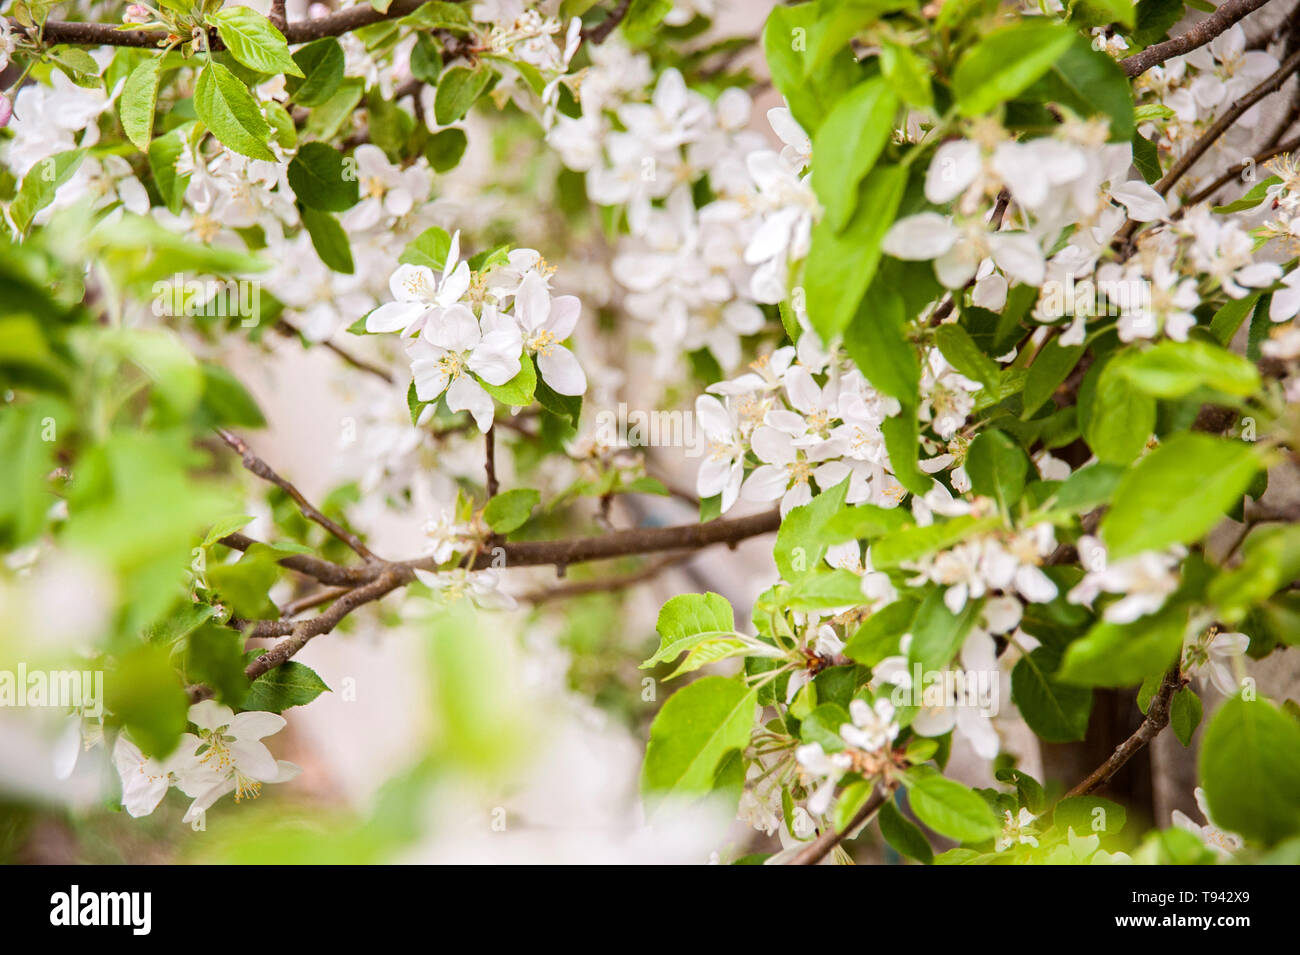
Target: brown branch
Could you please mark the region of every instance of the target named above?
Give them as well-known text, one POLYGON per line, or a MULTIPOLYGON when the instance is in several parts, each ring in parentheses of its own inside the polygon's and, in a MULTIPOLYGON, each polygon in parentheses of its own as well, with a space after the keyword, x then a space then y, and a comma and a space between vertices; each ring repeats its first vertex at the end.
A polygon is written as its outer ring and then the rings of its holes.
MULTIPOLYGON (((281 32, 290 44, 301 44, 325 37, 339 36, 382 21, 403 17, 418 8, 425 0, 394 0, 387 11, 381 13, 368 4, 359 4, 325 16, 285 24, 281 32)), ((147 48, 165 45, 170 41, 166 30, 119 30, 115 24, 60 21, 46 21, 41 31, 41 37, 45 45, 119 46, 147 48)), ((14 32, 29 37, 26 27, 10 18, 10 25, 14 32)))
POLYGON ((1263 98, 1277 91, 1300 66, 1300 50, 1287 58, 1275 72, 1240 99, 1209 128, 1174 165, 1154 187, 1162 195, 1167 195, 1171 188, 1210 147, 1219 138, 1248 110, 1263 98))
POLYGON ((1248 15, 1266 4, 1270 0, 1227 0, 1212 14, 1192 27, 1186 32, 1163 43, 1156 44, 1120 61, 1120 65, 1129 77, 1134 77, 1169 59, 1185 54, 1208 43, 1248 15))
MULTIPOLYGON (((1180 213, 1184 210, 1210 198, 1222 188, 1237 178, 1242 171, 1240 166, 1231 166, 1224 173, 1208 186, 1189 197, 1178 211, 1180 213)), ((1257 166, 1281 154, 1291 152, 1300 147, 1300 135, 1285 142, 1265 150, 1253 157, 1253 163, 1257 166)))
POLYGON ((591 28, 584 28, 580 34, 583 41, 598 45, 604 42, 624 19, 631 5, 631 0, 620 0, 619 4, 615 7, 605 19, 591 28))
MULTIPOLYGON (((599 536, 564 540, 507 542, 501 545, 499 553, 485 552, 477 556, 470 569, 485 569, 495 566, 507 567, 553 565, 562 568, 575 563, 684 549, 697 549, 721 543, 734 545, 747 538, 776 531, 780 525, 779 509, 739 518, 720 518, 704 523, 652 528, 637 528, 615 531, 599 536), (496 559, 504 557, 504 564, 496 559)), ((434 569, 432 558, 426 557, 405 563, 411 568, 434 569)))
POLYGON ((254 453, 240 437, 219 426, 216 431, 225 443, 240 456, 244 467, 258 477, 275 485, 285 491, 296 504, 304 516, 318 524, 347 545, 367 562, 379 560, 357 536, 329 518, 312 505, 292 483, 282 477, 254 453))
POLYGON ((497 496, 499 489, 499 482, 496 475, 495 434, 496 425, 495 420, 485 434, 485 470, 486 490, 489 500, 497 496))
POLYGON ((352 590, 340 598, 327 610, 315 617, 296 625, 291 636, 270 650, 253 660, 245 669, 245 675, 250 681, 289 660, 314 637, 329 632, 345 617, 359 606, 379 599, 411 580, 413 575, 396 565, 389 565, 379 576, 369 583, 352 590))
MULTIPOLYGON (((1163 196, 1168 194, 1172 187, 1209 148, 1216 141, 1248 110, 1263 98, 1277 91, 1300 66, 1300 50, 1285 60, 1277 70, 1238 101, 1201 135, 1156 184, 1153 188, 1163 196)), ((1127 259, 1134 249, 1133 236, 1142 223, 1129 218, 1115 236, 1113 243, 1115 248, 1121 250, 1120 261, 1127 259)))
POLYGON ((1106 784, 1127 762, 1134 755, 1158 735, 1169 723, 1172 696, 1186 683, 1179 673, 1180 668, 1176 665, 1166 673, 1160 688, 1150 701, 1144 721, 1132 735, 1117 747, 1113 754, 1087 777, 1070 790, 1064 798, 1089 794, 1106 784))
MULTIPOLYGON (((364 567, 348 567, 308 554, 295 553, 286 555, 276 560, 280 565, 316 580, 324 584, 352 586, 368 582, 375 575, 371 572, 375 565, 364 567)), ((242 552, 257 544, 261 543, 241 533, 233 533, 219 539, 220 544, 242 552)))
POLYGON ((282 33, 283 33, 287 25, 286 0, 272 0, 270 7, 268 18, 272 24, 282 33))
POLYGON ((837 831, 832 827, 828 827, 803 849, 790 861, 789 865, 815 865, 842 843, 847 836, 870 819, 892 795, 898 784, 892 781, 886 784, 877 783, 870 797, 845 828, 841 831, 837 831))
POLYGON ((346 586, 334 586, 320 589, 288 603, 281 609, 282 617, 292 617, 338 598, 349 592, 351 588, 346 586))

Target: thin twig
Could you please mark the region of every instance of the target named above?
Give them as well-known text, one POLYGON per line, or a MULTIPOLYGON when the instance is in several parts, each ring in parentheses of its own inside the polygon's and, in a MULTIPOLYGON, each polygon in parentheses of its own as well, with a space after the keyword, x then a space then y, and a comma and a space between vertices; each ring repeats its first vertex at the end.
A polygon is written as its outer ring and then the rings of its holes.
POLYGON ((218 427, 216 431, 225 443, 240 456, 244 467, 256 476, 281 488, 292 498, 304 516, 326 529, 331 534, 346 544, 367 562, 379 560, 357 536, 326 516, 307 500, 303 494, 291 483, 280 475, 255 454, 241 438, 226 429, 218 427))
POLYGON ((867 801, 844 829, 839 831, 829 826, 802 850, 790 861, 789 865, 815 865, 842 843, 846 837, 870 819, 892 795, 897 786, 896 781, 885 784, 877 783, 867 801))
POLYGON ((631 5, 631 0, 621 0, 618 4, 604 20, 592 27, 583 29, 581 35, 583 41, 598 45, 603 43, 613 32, 626 16, 631 5))
POLYGON ((402 572, 398 567, 392 565, 371 582, 355 589, 340 598, 327 610, 315 617, 298 624, 289 638, 255 659, 245 669, 245 675, 250 681, 289 660, 316 636, 329 632, 353 610, 362 605, 379 599, 410 580, 411 575, 402 572))
POLYGON ((1119 745, 1111 756, 1087 777, 1068 792, 1065 798, 1089 794, 1103 786, 1140 750, 1152 740, 1169 724, 1172 696, 1186 683, 1179 672, 1179 668, 1176 664, 1166 674, 1160 688, 1150 701, 1144 721, 1132 735, 1119 745))
POLYGON ((1270 0, 1228 0, 1213 13, 1182 34, 1163 43, 1156 44, 1120 61, 1120 65, 1129 77, 1134 77, 1169 59, 1185 54, 1210 42, 1248 15, 1266 4, 1270 0))

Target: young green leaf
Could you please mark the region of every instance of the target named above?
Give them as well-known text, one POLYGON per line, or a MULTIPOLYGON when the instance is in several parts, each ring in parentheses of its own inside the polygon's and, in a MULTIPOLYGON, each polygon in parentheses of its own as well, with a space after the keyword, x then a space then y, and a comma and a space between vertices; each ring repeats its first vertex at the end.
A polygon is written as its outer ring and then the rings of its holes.
POLYGON ((267 74, 281 74, 302 78, 305 74, 290 54, 284 36, 266 17, 245 6, 228 6, 207 15, 206 20, 216 27, 223 43, 238 62, 252 70, 267 74))
POLYGON ((200 73, 196 82, 193 100, 195 111, 200 119, 219 141, 236 152, 254 159, 272 161, 276 158, 266 144, 271 135, 271 130, 246 86, 227 67, 211 61, 200 73))

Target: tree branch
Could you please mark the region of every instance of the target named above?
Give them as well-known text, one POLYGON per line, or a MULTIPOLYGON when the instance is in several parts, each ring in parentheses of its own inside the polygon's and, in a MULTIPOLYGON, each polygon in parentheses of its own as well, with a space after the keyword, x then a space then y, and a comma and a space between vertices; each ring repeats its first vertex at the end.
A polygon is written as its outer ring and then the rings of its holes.
POLYGON ((1107 783, 1128 761, 1135 754, 1159 734, 1169 723, 1172 696, 1186 683, 1180 674, 1179 668, 1176 664, 1166 674, 1160 688, 1150 701, 1144 721, 1134 733, 1120 745, 1106 761, 1066 794, 1065 798, 1089 794, 1107 783))
POLYGON ((1167 195, 1171 188, 1210 147, 1220 137, 1248 110, 1265 97, 1277 91, 1300 66, 1300 50, 1287 58, 1276 71, 1239 100, 1212 125, 1179 159, 1154 187, 1162 195, 1167 195))
POLYGON ((411 580, 413 576, 410 572, 404 572, 399 566, 390 565, 375 580, 351 591, 338 599, 330 608, 315 617, 297 624, 289 638, 255 659, 245 668, 245 675, 250 681, 289 660, 314 637, 331 631, 342 619, 359 606, 379 599, 411 580))
POLYGON ((252 452, 243 440, 226 429, 219 427, 215 429, 224 442, 241 457, 243 466, 258 477, 279 487, 287 493, 306 517, 324 528, 331 534, 346 544, 366 561, 371 562, 379 560, 357 536, 330 519, 309 502, 294 485, 282 477, 252 452))
MULTIPOLYGON (((325 37, 339 36, 381 21, 403 17, 421 6, 424 0, 393 0, 387 11, 382 13, 367 4, 359 4, 325 16, 284 24, 282 31, 289 44, 301 44, 325 37)), ((116 24, 76 22, 51 20, 46 22, 41 31, 41 38, 46 45, 118 46, 148 48, 166 45, 169 40, 167 30, 119 30, 116 24)), ((29 37, 26 27, 11 18, 9 22, 14 33, 29 37)), ((277 0, 281 12, 284 6, 283 0, 277 0)), ((277 13, 273 4, 272 17, 277 13)))
POLYGON ((604 42, 624 19, 630 8, 631 0, 621 0, 604 20, 590 28, 584 28, 580 34, 583 41, 598 45, 604 42))
POLYGON ((1120 61, 1120 65, 1129 77, 1134 77, 1169 59, 1185 54, 1210 42, 1245 17, 1266 4, 1270 0, 1227 0, 1212 14, 1192 27, 1186 32, 1163 43, 1156 44, 1120 61))
POLYGON ((885 784, 877 783, 867 801, 849 823, 843 831, 837 831, 832 827, 828 827, 803 849, 790 861, 789 865, 815 865, 842 843, 848 834, 856 830, 871 818, 892 795, 898 784, 892 781, 885 784))

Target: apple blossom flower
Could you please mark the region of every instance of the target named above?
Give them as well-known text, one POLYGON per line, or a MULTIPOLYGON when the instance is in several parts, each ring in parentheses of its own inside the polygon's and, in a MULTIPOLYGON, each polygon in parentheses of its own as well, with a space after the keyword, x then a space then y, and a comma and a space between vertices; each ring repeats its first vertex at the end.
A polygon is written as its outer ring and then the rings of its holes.
POLYGON ((531 354, 536 355, 537 365, 543 379, 550 388, 561 395, 581 395, 586 391, 587 383, 584 372, 571 351, 561 343, 573 333, 582 306, 576 296, 564 295, 552 299, 541 276, 535 271, 524 276, 515 295, 513 313, 522 330, 523 347, 531 354))
POLYGON ((391 274, 389 286, 395 301, 381 305, 366 317, 366 330, 371 333, 400 332, 404 338, 417 334, 431 321, 437 318, 462 299, 470 286, 471 275, 468 263, 459 260, 459 230, 452 237, 440 282, 428 266, 402 264, 391 274))
POLYGON ((814 815, 822 815, 829 809, 838 780, 853 766, 851 756, 843 752, 827 754, 820 743, 816 742, 799 746, 796 750, 796 761, 813 784, 807 804, 808 811, 814 815))
POLYGON ((436 320, 425 325, 420 337, 407 346, 417 395, 420 401, 434 401, 446 391, 447 408, 454 411, 467 410, 473 417, 480 431, 485 433, 492 424, 495 411, 493 400, 474 376, 494 386, 504 385, 519 373, 521 366, 522 340, 516 323, 485 306, 483 319, 476 319, 468 307, 459 304, 443 310, 436 320))
POLYGON ((198 749, 190 754, 180 770, 177 786, 194 799, 183 820, 191 823, 224 795, 233 791, 236 801, 259 796, 263 783, 282 783, 294 778, 302 771, 296 764, 275 759, 261 740, 281 730, 287 723, 281 715, 260 711, 248 711, 236 714, 228 707, 213 700, 206 700, 189 707, 188 718, 198 729, 198 749))
POLYGON ((1204 790, 1197 786, 1194 790, 1195 800, 1199 809, 1206 820, 1206 825, 1199 825, 1179 810, 1173 810, 1171 817, 1172 824, 1196 836, 1222 859, 1226 859, 1243 847, 1244 843, 1240 835, 1222 829, 1216 826, 1211 818, 1204 790))

